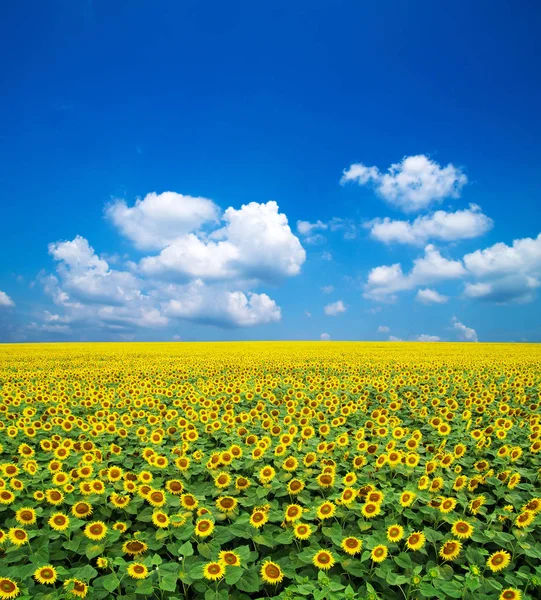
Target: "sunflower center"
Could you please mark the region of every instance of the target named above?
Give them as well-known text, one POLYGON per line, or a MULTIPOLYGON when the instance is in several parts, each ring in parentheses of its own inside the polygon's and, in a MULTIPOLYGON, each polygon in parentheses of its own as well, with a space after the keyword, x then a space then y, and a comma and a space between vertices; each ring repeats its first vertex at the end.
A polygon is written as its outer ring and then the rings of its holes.
POLYGON ((274 579, 278 578, 280 574, 278 568, 273 565, 268 565, 265 569, 266 574, 269 578, 274 579))
POLYGON ((6 580, 2 580, 0 584, 0 587, 3 591, 7 593, 11 593, 15 591, 16 587, 14 583, 10 581, 6 580))

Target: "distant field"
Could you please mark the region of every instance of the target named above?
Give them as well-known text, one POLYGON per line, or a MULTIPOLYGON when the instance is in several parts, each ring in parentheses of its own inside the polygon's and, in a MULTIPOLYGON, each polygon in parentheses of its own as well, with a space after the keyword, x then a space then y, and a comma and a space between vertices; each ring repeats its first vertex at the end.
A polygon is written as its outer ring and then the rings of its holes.
POLYGON ((120 598, 239 600, 271 597, 320 600, 449 598, 514 600, 541 598, 541 345, 437 343, 247 342, 243 343, 97 344, 0 345, 0 599, 120 598))

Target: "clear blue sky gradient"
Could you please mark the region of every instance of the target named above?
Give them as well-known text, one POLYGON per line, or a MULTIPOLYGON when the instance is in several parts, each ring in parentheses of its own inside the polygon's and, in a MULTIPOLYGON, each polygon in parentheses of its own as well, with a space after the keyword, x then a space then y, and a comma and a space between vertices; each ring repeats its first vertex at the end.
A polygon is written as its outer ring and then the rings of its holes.
POLYGON ((480 341, 541 341, 541 289, 528 304, 498 304, 461 297, 462 281, 428 285, 451 297, 448 303, 428 307, 415 301, 414 290, 400 294, 396 303, 376 303, 363 296, 363 286, 372 267, 400 262, 405 272, 422 252, 420 247, 382 244, 370 238, 362 223, 377 217, 409 218, 382 201, 369 187, 338 185, 343 170, 356 161, 384 169, 408 155, 425 154, 442 165, 452 163, 463 168, 469 179, 460 196, 437 207, 455 211, 476 202, 495 223, 482 237, 452 244, 436 244, 445 256, 457 259, 472 251, 541 233, 541 122, 539 110, 541 103, 541 3, 492 1, 442 3, 433 1, 335 2, 211 2, 71 1, 4 3, 0 40, 3 67, 0 82, 0 171, 2 218, 0 287, 16 305, 0 310, 0 340, 119 339, 109 332, 71 329, 69 336, 38 330, 43 311, 60 312, 39 282, 39 273, 55 273, 55 264, 47 249, 49 243, 82 235, 100 255, 129 254, 134 261, 143 256, 104 219, 103 206, 116 196, 130 203, 150 192, 172 191, 209 198, 223 208, 275 199, 297 236, 296 222, 352 218, 359 228, 353 241, 328 232, 324 244, 307 244, 299 237, 308 255, 300 274, 275 287, 259 287, 281 306, 281 321, 249 328, 222 328, 181 321, 159 329, 134 329, 135 340, 148 340, 269 339, 318 339, 324 331, 333 339, 411 339, 424 333, 455 341, 452 316, 476 331, 480 341), (334 318, 324 314, 323 306, 340 298, 348 311, 334 318), (321 261, 321 252, 331 252, 333 261, 321 261), (334 285, 332 294, 320 292, 325 285, 334 285), (377 332, 379 325, 390 327, 386 335, 377 332))

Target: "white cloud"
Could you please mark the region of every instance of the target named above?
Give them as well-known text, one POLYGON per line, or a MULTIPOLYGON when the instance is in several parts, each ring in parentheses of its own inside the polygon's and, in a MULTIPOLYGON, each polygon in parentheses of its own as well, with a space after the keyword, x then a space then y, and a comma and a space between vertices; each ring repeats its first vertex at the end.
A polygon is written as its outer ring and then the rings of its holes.
POLYGON ((422 285, 444 280, 460 278, 467 274, 461 262, 447 259, 432 245, 426 245, 424 257, 415 259, 413 267, 409 274, 404 274, 399 263, 387 266, 379 266, 372 269, 369 274, 364 294, 366 298, 378 301, 395 301, 397 292, 410 290, 422 285))
POLYGON ((328 225, 325 223, 319 220, 314 223, 308 221, 298 220, 297 223, 297 232, 304 237, 304 242, 310 244, 322 243, 327 239, 321 234, 315 232, 326 230, 328 229, 328 225))
POLYGON ((462 323, 455 317, 453 317, 452 322, 453 322, 453 326, 456 331, 458 336, 461 341, 478 342, 478 337, 476 331, 472 328, 468 327, 462 323))
POLYGON ((323 286, 321 289, 322 293, 327 294, 332 293, 334 290, 334 286, 332 285, 326 285, 328 286, 323 286))
POLYGON ((0 292, 0 307, 13 307, 16 305, 13 301, 5 292, 1 291, 0 292))
POLYGON ((514 240, 511 247, 503 243, 498 243, 484 250, 478 250, 464 256, 464 262, 469 271, 477 277, 498 276, 509 274, 538 272, 541 268, 541 232, 535 239, 527 238, 514 240))
POLYGON ((380 325, 377 330, 379 334, 380 333, 387 333, 391 330, 390 329, 388 326, 380 325))
POLYGON ((533 300, 535 290, 541 286, 541 233, 535 238, 526 238, 514 240, 511 246, 499 242, 488 248, 465 255, 463 260, 468 272, 479 280, 465 285, 464 296, 503 304, 511 302, 525 303, 533 300))
POLYGON ((357 225, 353 219, 347 218, 333 217, 329 223, 329 229, 333 232, 337 231, 342 233, 344 240, 350 240, 355 239, 357 235, 357 225))
POLYGON ((320 340, 323 341, 329 341, 331 338, 330 334, 326 333, 322 333, 320 336, 320 340))
POLYGON ((479 237, 491 229, 493 225, 493 221, 481 211, 480 207, 474 204, 470 204, 469 208, 452 212, 447 212, 443 210, 439 210, 429 215, 418 217, 412 222, 387 218, 370 221, 366 226, 370 228, 370 234, 374 239, 388 244, 397 243, 416 245, 423 245, 430 240, 449 242, 479 237))
POLYGON ((312 313, 306 310, 304 313, 307 318, 311 318, 312 317, 312 313))
POLYGON ((181 341, 181 336, 179 335, 173 335, 172 340, 173 341, 181 341))
MULTIPOLYGON (((56 300, 60 303, 66 303, 72 297, 76 299, 88 302, 120 304, 133 300, 141 294, 138 281, 131 273, 110 269, 108 263, 96 255, 86 239, 77 235, 72 241, 57 242, 49 244, 49 252, 58 263, 57 271, 62 282, 61 289, 57 287, 58 295, 56 300)), ((58 278, 49 279, 48 283, 50 287, 58 286, 58 278)))
POLYGON ((337 316, 342 313, 346 312, 347 308, 344 304, 342 300, 337 301, 329 304, 324 307, 324 313, 328 316, 337 316))
POLYGON ((395 342, 400 342, 404 341, 403 339, 392 335, 390 337, 389 335, 388 341, 395 342))
POLYGON ((199 280, 187 286, 182 295, 169 301, 165 307, 165 313, 169 318, 184 319, 203 324, 215 325, 222 327, 244 327, 251 326, 279 321, 281 317, 281 310, 267 294, 245 293, 238 291, 217 290, 207 286, 199 280))
POLYGON ((435 290, 428 288, 418 289, 416 296, 416 300, 424 304, 442 304, 448 302, 448 297, 441 294, 435 290))
POLYGON ((256 280, 273 284, 284 277, 298 275, 305 260, 306 254, 297 237, 292 233, 285 215, 279 212, 277 202, 270 201, 265 204, 251 203, 243 206, 238 210, 231 207, 226 210, 223 217, 226 225, 210 234, 206 240, 194 234, 189 234, 178 239, 162 251, 159 255, 146 257, 140 263, 141 271, 148 276, 187 279, 200 279, 217 281, 234 280, 256 280))
POLYGON ((442 340, 439 336, 435 336, 427 334, 419 334, 415 339, 420 342, 438 342, 442 340))
POLYGON ((425 155, 407 156, 399 163, 392 164, 386 173, 381 173, 377 167, 368 167, 361 163, 353 164, 342 173, 341 184, 343 185, 349 182, 355 182, 361 185, 373 184, 377 193, 388 202, 407 212, 411 212, 421 210, 448 197, 458 197, 462 188, 467 182, 467 177, 461 170, 450 163, 443 167, 425 155))
POLYGON ((124 200, 118 199, 106 207, 105 213, 107 217, 119 230, 123 235, 129 239, 140 249, 161 249, 171 244, 178 238, 200 228, 204 223, 217 223, 219 216, 219 208, 210 200, 205 198, 188 196, 172 192, 166 192, 159 194, 153 192, 146 195, 144 199, 138 199, 133 207, 129 207, 124 200))
POLYGON ((332 261, 332 254, 329 252, 326 251, 321 254, 321 259, 328 262, 332 261))

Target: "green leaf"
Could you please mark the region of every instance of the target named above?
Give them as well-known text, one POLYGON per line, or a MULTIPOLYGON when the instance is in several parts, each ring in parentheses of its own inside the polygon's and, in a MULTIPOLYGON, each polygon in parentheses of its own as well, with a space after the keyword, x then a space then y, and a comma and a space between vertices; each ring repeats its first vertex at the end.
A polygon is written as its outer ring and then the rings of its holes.
POLYGON ((109 592, 113 592, 118 588, 120 581, 115 573, 112 573, 100 579, 100 581, 105 590, 109 592))
POLYGON ((226 575, 225 580, 228 585, 232 585, 236 584, 238 580, 242 577, 244 570, 241 566, 227 566, 226 569, 226 575))
POLYGON ((177 578, 178 580, 177 574, 167 573, 160 580, 159 588, 164 591, 175 592, 177 585, 177 578))
POLYGON ((91 544, 86 547, 85 554, 88 559, 91 559, 103 554, 105 548, 104 544, 91 544))
POLYGON ((402 551, 399 555, 394 558, 395 563, 399 566, 405 569, 412 569, 413 567, 412 559, 411 559, 410 555, 402 551))
POLYGON ((245 571, 235 585, 235 587, 241 591, 248 593, 253 593, 258 591, 260 587, 262 582, 260 578, 259 573, 255 569, 251 569, 245 571))
POLYGON ((188 557, 193 555, 194 553, 193 547, 191 543, 187 541, 178 548, 178 552, 180 556, 188 557))

